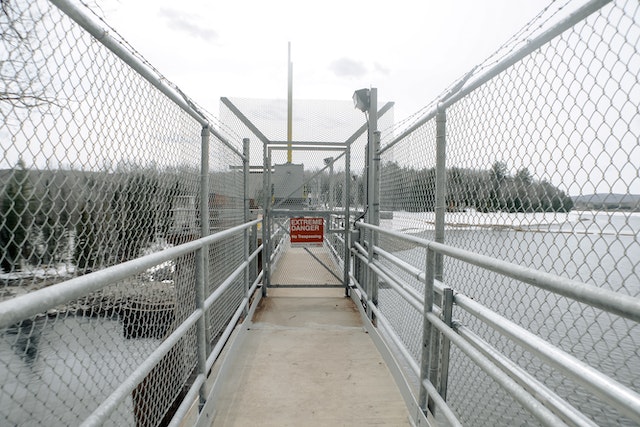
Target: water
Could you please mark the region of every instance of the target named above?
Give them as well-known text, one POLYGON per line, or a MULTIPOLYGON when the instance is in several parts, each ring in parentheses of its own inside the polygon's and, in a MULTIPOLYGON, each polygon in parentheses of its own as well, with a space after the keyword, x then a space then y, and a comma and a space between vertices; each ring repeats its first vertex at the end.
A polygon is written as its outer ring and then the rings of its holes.
MULTIPOLYGON (((0 339, 0 426, 60 426, 77 425, 79 420, 85 419, 148 355, 160 341, 151 339, 124 339, 122 324, 116 319, 72 317, 62 317, 55 319, 42 318, 34 322, 29 322, 7 329, 0 339)), ((110 425, 134 425, 132 400, 130 396, 111 418, 110 425)))
MULTIPOLYGON (((638 297, 640 293, 638 270, 640 259, 640 213, 609 214, 590 212, 573 213, 566 214, 453 214, 446 221, 456 225, 445 230, 446 242, 451 245, 585 282, 591 285, 638 297)), ((636 391, 640 390, 640 327, 635 323, 550 293, 454 260, 445 259, 444 281, 458 291, 489 307, 636 391)), ((531 417, 461 353, 453 350, 449 382, 449 401, 466 425, 538 425, 531 417)), ((636 425, 594 398, 586 389, 545 366, 534 356, 494 333, 486 325, 457 308, 454 316, 558 393, 600 425, 636 425)), ((418 357, 420 345, 420 319, 408 305, 387 291, 381 293, 380 303, 414 355, 418 357)), ((433 239, 433 231, 428 229, 433 219, 424 214, 403 213, 396 215, 391 225, 428 239, 433 239), (422 231, 418 231, 419 222, 423 221, 422 231)), ((423 269, 425 260, 424 249, 401 247, 397 244, 395 254, 423 269)), ((414 281, 414 285, 422 290, 420 285, 414 281)))

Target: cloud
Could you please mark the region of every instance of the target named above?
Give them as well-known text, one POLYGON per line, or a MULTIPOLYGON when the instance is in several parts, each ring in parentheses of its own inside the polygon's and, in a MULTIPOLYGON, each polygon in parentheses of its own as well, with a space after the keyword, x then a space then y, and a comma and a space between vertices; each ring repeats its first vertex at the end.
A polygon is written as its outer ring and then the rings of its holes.
POLYGON ((374 65, 375 70, 380 73, 384 75, 389 75, 390 73, 390 69, 381 64, 377 62, 375 62, 374 65))
POLYGON ((361 77, 367 73, 367 69, 362 62, 344 57, 334 61, 330 64, 329 69, 334 72, 335 75, 339 77, 361 77))
POLYGON ((163 8, 159 10, 158 15, 164 18, 171 29, 183 32, 193 37, 202 39, 205 41, 211 41, 218 38, 217 32, 213 30, 200 25, 195 22, 200 19, 197 15, 189 14, 176 10, 163 8))

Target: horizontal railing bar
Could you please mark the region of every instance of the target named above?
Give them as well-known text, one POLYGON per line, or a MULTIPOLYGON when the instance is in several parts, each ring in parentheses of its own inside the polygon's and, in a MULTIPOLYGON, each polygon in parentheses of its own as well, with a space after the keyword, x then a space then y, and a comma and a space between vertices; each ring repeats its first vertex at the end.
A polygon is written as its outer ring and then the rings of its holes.
MULTIPOLYGON (((424 272, 396 256, 376 246, 374 249, 374 253, 378 254, 384 258, 398 267, 411 274, 415 278, 424 284, 425 282, 425 274, 424 272)), ((442 296, 444 292, 445 285, 439 280, 434 280, 434 291, 442 296)))
POLYGON ((448 422, 450 427, 462 427, 463 425, 458 419, 451 409, 450 407, 438 392, 431 382, 427 379, 423 380, 423 384, 430 398, 432 399, 440 413, 448 422))
POLYGON ((74 300, 114 283, 143 272, 151 267, 195 251, 206 245, 213 243, 231 236, 262 221, 260 218, 255 220, 193 241, 192 241, 113 266, 37 290, 0 303, 0 329, 5 328, 24 319, 74 300))
POLYGON ((216 343, 207 359, 206 364, 207 372, 211 370, 215 362, 218 358, 232 333, 235 328, 238 321, 242 315, 246 306, 249 304, 249 298, 245 297, 234 313, 231 319, 227 325, 223 333, 220 337, 216 343))
POLYGON ((532 285, 575 300, 623 317, 640 322, 640 298, 635 298, 629 295, 625 295, 574 280, 508 262, 501 260, 434 242, 428 245, 435 251, 471 264, 532 285))
POLYGON ((454 326, 454 330, 461 336, 509 375, 523 387, 532 394, 536 396, 539 401, 549 407, 565 421, 576 427, 597 427, 597 425, 571 405, 552 391, 530 374, 518 365, 500 353, 488 342, 484 340, 473 332, 467 327, 462 325, 454 326))
POLYGON ((153 369, 186 334, 190 328, 194 326, 199 318, 204 314, 202 309, 197 309, 189 316, 143 361, 93 412, 81 425, 85 427, 103 425, 115 408, 129 396, 140 382, 144 380, 153 369))
POLYGON ((429 322, 445 335, 448 339, 470 358, 473 362, 491 377, 517 401, 533 415, 545 425, 562 425, 563 423, 558 416, 545 407, 539 404, 537 400, 514 380, 500 369, 462 337, 444 323, 438 316, 431 312, 425 314, 429 322))
POLYGON ((459 91, 447 95, 444 99, 440 100, 440 108, 447 108, 458 101, 524 58, 545 45, 550 41, 586 18, 593 13, 596 12, 613 0, 591 0, 569 15, 541 34, 531 39, 528 39, 525 45, 504 58, 489 68, 483 73, 476 78, 469 81, 468 85, 461 87, 459 91))
POLYGON ((404 299, 417 310, 420 312, 424 312, 424 306, 423 297, 416 291, 410 288, 406 288, 397 280, 391 277, 391 275, 377 263, 375 261, 369 262, 366 251, 359 243, 354 243, 354 245, 358 250, 357 257, 366 265, 375 272, 393 288, 404 299))
POLYGON ((408 236, 401 233, 364 223, 358 221, 357 226, 378 231, 378 232, 412 242, 424 247, 428 247, 436 252, 532 285, 573 299, 632 320, 640 322, 640 298, 636 298, 593 286, 585 283, 555 275, 476 253, 435 242, 414 236, 408 236))
MULTIPOLYGON (((331 151, 332 148, 337 151, 341 151, 347 148, 347 144, 344 142, 330 142, 308 141, 269 141, 268 146, 275 145, 275 146, 284 145, 292 145, 292 147, 286 149, 300 150, 304 150, 309 149, 305 146, 312 146, 323 147, 325 151, 331 151)), ((277 147, 268 147, 271 148, 277 149, 277 147)))
POLYGON ((580 383, 586 388, 636 421, 640 423, 640 395, 616 381, 525 329, 492 311, 472 299, 458 293, 454 298, 457 305, 516 342, 529 351, 580 383))
POLYGON ((391 339, 415 375, 419 378, 420 371, 420 367, 408 350, 405 345, 393 329, 384 315, 375 304, 371 308, 374 315, 387 336, 391 339))

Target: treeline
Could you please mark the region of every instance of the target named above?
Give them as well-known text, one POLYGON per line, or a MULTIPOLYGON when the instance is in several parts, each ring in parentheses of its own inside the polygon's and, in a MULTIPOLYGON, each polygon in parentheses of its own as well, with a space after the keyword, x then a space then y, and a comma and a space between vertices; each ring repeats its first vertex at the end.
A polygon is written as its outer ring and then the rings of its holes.
POLYGON ((21 160, 14 169, 0 171, 0 267, 3 272, 18 271, 25 262, 37 267, 72 261, 79 274, 132 259, 140 255, 141 248, 148 246, 157 236, 168 236, 174 220, 175 203, 186 195, 193 194, 199 180, 197 171, 159 171, 152 168, 124 167, 112 173, 66 170, 46 171, 28 170, 21 160))
MULTIPOLYGON (((449 211, 460 211, 471 209, 483 212, 551 212, 565 212, 571 210, 573 206, 572 199, 561 190, 545 180, 538 180, 524 167, 512 176, 508 173, 508 166, 503 162, 495 162, 489 170, 480 170, 464 169, 455 167, 448 169, 446 178, 447 188, 445 199, 446 206, 449 211)), ((381 210, 433 211, 435 206, 436 173, 434 168, 417 170, 409 167, 400 167, 395 161, 383 164, 381 171, 381 210)))

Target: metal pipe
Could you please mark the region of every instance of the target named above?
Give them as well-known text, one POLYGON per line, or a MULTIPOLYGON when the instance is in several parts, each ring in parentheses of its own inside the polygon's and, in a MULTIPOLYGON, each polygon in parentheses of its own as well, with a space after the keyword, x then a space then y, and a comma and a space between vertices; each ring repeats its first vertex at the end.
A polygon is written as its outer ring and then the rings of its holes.
POLYGON ((503 389, 533 415, 545 425, 563 425, 562 420, 549 410, 538 402, 535 397, 530 394, 471 345, 459 335, 440 320, 438 316, 433 313, 426 313, 426 318, 434 327, 447 336, 447 338, 463 352, 479 367, 498 383, 503 389))
POLYGON ((64 282, 18 296, 6 301, 0 302, 0 329, 5 328, 24 319, 82 297, 92 292, 97 291, 110 284, 114 283, 143 272, 152 267, 178 257, 195 251, 207 244, 211 244, 231 236, 261 221, 257 219, 249 223, 244 224, 177 246, 154 253, 88 274, 70 279, 64 282))
POLYGON ((493 363, 498 366, 519 384, 538 399, 540 402, 549 407, 566 422, 573 426, 588 427, 596 427, 597 425, 583 414, 564 400, 511 360, 503 355, 490 344, 471 331, 468 327, 460 325, 454 328, 460 336, 466 340, 478 350, 493 363))
MULTIPOLYGON (((447 191, 446 172, 446 114, 444 110, 438 110, 436 117, 436 174, 435 205, 435 242, 444 243, 445 239, 445 206, 446 202, 445 198, 447 191)), ((435 275, 435 280, 442 281, 443 273, 443 255, 439 253, 436 254, 435 275)))
POLYGON ((602 399, 615 407, 635 421, 640 423, 640 394, 628 388, 551 344, 534 334, 483 306, 470 298, 460 294, 455 297, 457 305, 478 318, 514 341, 552 366, 569 376, 602 399))
MULTIPOLYGON (((443 335, 442 338, 442 345, 441 352, 442 350, 441 373, 438 390, 441 397, 446 400, 447 396, 450 353, 450 340, 443 335)), ((445 287, 442 298, 443 303, 442 306, 442 317, 443 321, 447 326, 452 327, 452 321, 454 298, 453 289, 449 287, 445 287)))
MULTIPOLYGON (((463 84, 457 91, 447 93, 446 96, 436 101, 433 106, 422 118, 407 129, 382 148, 380 154, 382 154, 435 117, 439 108, 447 108, 469 94, 480 86, 498 75, 525 57, 543 46, 551 40, 611 2, 613 0, 593 0, 578 9, 567 17, 557 23, 548 30, 539 36, 527 41, 527 44, 501 60, 474 79, 466 86, 463 84)), ((467 79, 471 76, 464 76, 467 79)))
POLYGON ((425 263, 426 279, 424 293, 424 309, 425 316, 423 320, 423 329, 420 374, 420 384, 419 398, 418 402, 420 407, 425 413, 432 409, 428 401, 428 394, 422 383, 430 378, 431 364, 432 361, 431 356, 433 344, 433 328, 426 315, 432 312, 433 306, 433 286, 435 278, 435 252, 427 247, 425 263))
MULTIPOLYGON (((250 218, 249 193, 249 176, 250 140, 244 137, 243 142, 243 196, 244 223, 249 222, 250 218)), ((250 239, 249 228, 244 229, 243 250, 243 255, 247 264, 244 273, 244 294, 247 299, 249 296, 250 268, 249 251, 250 239)), ((248 305, 245 313, 248 314, 248 305)))
MULTIPOLYGON (((407 235, 394 231, 376 227, 380 233, 398 238, 425 247, 429 247, 442 254, 497 273, 554 293, 568 297, 606 311, 635 321, 640 323, 640 298, 636 298, 593 286, 585 283, 551 274, 472 252, 431 241, 411 235, 407 235)), ((375 227, 361 222, 356 226, 367 228, 375 227)))
POLYGON ((262 239, 263 249, 262 262, 263 280, 262 295, 263 297, 267 295, 267 289, 270 283, 270 243, 269 223, 271 198, 270 175, 271 168, 270 165, 269 153, 266 140, 263 144, 263 208, 262 239))
POLYGON ((293 108, 292 104, 293 82, 293 65, 291 61, 291 41, 288 44, 288 80, 287 113, 287 139, 288 143, 287 160, 288 163, 292 163, 292 149, 291 151, 292 143, 291 145, 292 137, 292 112, 293 108))
MULTIPOLYGON (((69 0, 50 0, 54 5, 90 34, 99 42, 124 62, 143 78, 155 87, 195 120, 202 126, 211 127, 206 115, 197 108, 194 102, 175 86, 167 83, 167 79, 161 75, 149 65, 133 53, 117 39, 110 35, 109 31, 101 26, 92 16, 88 14, 75 3, 69 0)), ((241 156, 238 150, 218 132, 213 129, 210 131, 225 145, 237 154, 241 156)))
POLYGON ((204 314, 203 310, 197 309, 172 332, 120 385, 108 396, 104 400, 85 420, 81 425, 84 427, 104 425, 113 411, 130 395, 138 384, 146 378, 152 370, 188 332, 204 314))
MULTIPOLYGON (((197 369, 198 375, 202 375, 206 376, 207 372, 206 367, 206 356, 208 351, 207 326, 207 316, 200 316, 196 324, 196 337, 197 369)), ((208 260, 204 252, 207 251, 208 245, 196 251, 196 271, 195 298, 196 308, 206 314, 205 303, 205 288, 206 284, 205 280, 204 265, 208 260)), ((207 395, 206 388, 204 384, 200 387, 199 398, 199 409, 202 409, 206 401, 207 395)))
POLYGON ((343 194, 345 201, 344 206, 345 210, 344 229, 344 272, 343 279, 345 290, 345 295, 349 297, 349 283, 350 261, 350 249, 351 243, 350 228, 350 204, 351 188, 350 183, 351 179, 350 175, 351 149, 350 144, 345 151, 345 181, 343 194))
MULTIPOLYGON (((209 168, 210 146, 210 127, 204 126, 201 132, 200 187, 199 197, 200 199, 199 207, 200 213, 200 237, 205 237, 210 235, 210 213, 209 201, 210 187, 209 168)), ((209 280, 209 246, 207 245, 201 248, 196 256, 197 277, 201 282, 195 284, 201 289, 196 289, 196 298, 198 292, 202 293, 200 302, 196 299, 196 303, 203 303, 208 288, 209 280)), ((201 332, 197 331, 198 336, 202 332, 203 346, 201 350, 203 354, 198 356, 199 363, 199 367, 204 369, 204 365, 200 365, 200 359, 205 358, 210 349, 209 329, 210 324, 208 316, 203 316, 199 323, 198 328, 203 328, 201 332)), ((202 389, 201 396, 201 405, 206 399, 206 390, 202 389)))

